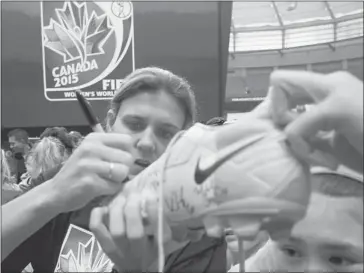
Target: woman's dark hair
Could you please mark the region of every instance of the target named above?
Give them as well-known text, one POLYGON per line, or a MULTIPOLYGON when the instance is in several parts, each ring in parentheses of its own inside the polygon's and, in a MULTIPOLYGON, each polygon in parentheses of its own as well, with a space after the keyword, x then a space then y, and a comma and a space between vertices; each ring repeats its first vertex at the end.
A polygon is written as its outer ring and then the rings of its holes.
POLYGON ((195 95, 187 81, 169 71, 155 67, 148 67, 136 70, 126 77, 120 87, 116 92, 111 102, 109 111, 106 120, 106 125, 108 130, 114 124, 117 114, 123 101, 128 98, 143 92, 155 92, 162 90, 173 96, 184 109, 185 113, 185 121, 183 129, 187 129, 195 122, 196 116, 196 106, 195 95))
POLYGON ((80 132, 75 131, 71 131, 69 134, 69 135, 71 138, 74 148, 77 148, 79 146, 83 139, 83 137, 80 132))

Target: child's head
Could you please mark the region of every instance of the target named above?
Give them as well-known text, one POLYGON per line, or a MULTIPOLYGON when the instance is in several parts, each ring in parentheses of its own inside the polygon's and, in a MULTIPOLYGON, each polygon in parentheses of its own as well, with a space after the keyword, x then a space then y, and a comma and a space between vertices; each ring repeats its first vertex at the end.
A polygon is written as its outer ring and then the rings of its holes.
POLYGON ((363 272, 363 182, 352 177, 336 173, 326 173, 322 172, 313 175, 312 182, 312 194, 311 199, 306 217, 295 225, 290 238, 278 241, 271 244, 272 250, 269 255, 274 255, 274 268, 265 268, 271 270, 286 270, 293 272, 363 272))

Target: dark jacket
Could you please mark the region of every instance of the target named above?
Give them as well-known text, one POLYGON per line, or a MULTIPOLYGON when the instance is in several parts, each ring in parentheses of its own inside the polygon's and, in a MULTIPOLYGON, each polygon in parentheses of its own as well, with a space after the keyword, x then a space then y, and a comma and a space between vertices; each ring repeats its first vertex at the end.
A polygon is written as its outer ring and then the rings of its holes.
POLYGON ((20 272, 30 263, 31 263, 35 273, 50 273, 54 272, 58 259, 62 245, 64 239, 70 224, 71 214, 73 213, 67 213, 63 214, 60 214, 45 225, 21 244, 7 257, 4 260, 1 264, 1 273, 15 273, 20 272))
POLYGON ((205 235, 201 240, 196 242, 192 242, 188 244, 183 248, 174 252, 167 257, 165 267, 165 272, 169 273, 186 272, 206 273, 221 272, 226 272, 226 256, 227 246, 226 242, 224 238, 219 239, 215 238, 210 238, 205 235))
MULTIPOLYGON (((3 273, 20 273, 30 263, 31 263, 35 273, 49 273, 54 272, 59 256, 64 239, 70 224, 72 213, 67 213, 58 215, 20 245, 2 262, 1 267, 3 273)), ((226 243, 224 239, 218 239, 205 236, 199 241, 187 244, 184 248, 176 251, 167 257, 165 267, 165 272, 169 273, 186 272, 196 272, 200 273, 207 272, 226 272, 226 243)))
MULTIPOLYGON (((49 273, 54 272, 65 236, 70 225, 70 223, 73 212, 60 214, 51 220, 42 227, 22 243, 11 253, 5 258, 1 264, 1 272, 6 273, 15 273, 20 272, 30 263, 31 263, 35 273, 49 273)), ((36 179, 32 179, 30 189, 54 177, 61 167, 62 166, 58 166, 41 175, 36 179)))

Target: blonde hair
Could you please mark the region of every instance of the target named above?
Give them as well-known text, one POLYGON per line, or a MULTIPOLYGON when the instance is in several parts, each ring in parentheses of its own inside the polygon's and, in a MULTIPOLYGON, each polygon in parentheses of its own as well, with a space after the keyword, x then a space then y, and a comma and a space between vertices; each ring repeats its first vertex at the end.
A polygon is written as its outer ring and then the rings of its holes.
POLYGON ((1 181, 3 185, 5 181, 6 182, 10 182, 11 180, 11 173, 10 169, 5 153, 5 152, 2 148, 1 153, 1 181))
POLYGON ((67 160, 71 153, 59 139, 52 137, 45 137, 35 143, 35 144, 29 153, 26 159, 26 167, 29 174, 33 179, 46 172, 60 165, 67 160))
POLYGON ((195 122, 197 113, 196 106, 195 95, 187 81, 169 71, 155 67, 147 67, 145 68, 137 69, 125 78, 120 88, 116 92, 111 102, 109 111, 106 120, 106 126, 108 130, 114 123, 118 112, 123 101, 128 98, 143 92, 157 92, 161 90, 173 96, 182 107, 185 113, 185 120, 183 129, 187 129, 195 122))
POLYGON ((5 152, 2 148, 1 153, 1 203, 2 205, 12 200, 21 194, 21 191, 18 184, 16 184, 16 180, 15 177, 12 177, 8 161, 5 152))

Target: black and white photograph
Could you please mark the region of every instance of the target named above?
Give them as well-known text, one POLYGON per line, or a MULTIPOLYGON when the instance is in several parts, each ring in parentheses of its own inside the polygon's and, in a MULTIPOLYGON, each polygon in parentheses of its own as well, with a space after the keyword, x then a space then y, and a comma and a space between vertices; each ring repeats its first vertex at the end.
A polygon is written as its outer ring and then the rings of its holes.
POLYGON ((86 272, 116 273, 141 272, 179 273, 264 272, 333 272, 362 273, 364 269, 363 99, 364 47, 363 31, 364 1, 125 1, 115 0, 103 1, 1 0, 0 26, 1 178, 1 273, 47 273, 86 272))

